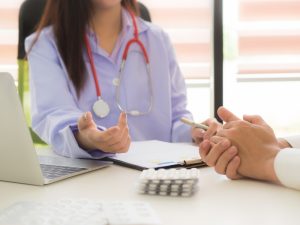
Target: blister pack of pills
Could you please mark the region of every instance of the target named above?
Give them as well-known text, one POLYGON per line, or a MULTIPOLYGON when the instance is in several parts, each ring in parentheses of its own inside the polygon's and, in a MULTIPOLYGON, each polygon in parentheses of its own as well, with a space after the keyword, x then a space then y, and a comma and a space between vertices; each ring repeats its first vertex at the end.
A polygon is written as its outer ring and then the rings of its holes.
POLYGON ((197 185, 199 177, 199 170, 194 168, 192 169, 162 169, 156 170, 152 169, 144 170, 141 174, 139 178, 138 190, 140 194, 158 195, 165 196, 177 196, 188 197, 192 195, 197 189, 197 185))

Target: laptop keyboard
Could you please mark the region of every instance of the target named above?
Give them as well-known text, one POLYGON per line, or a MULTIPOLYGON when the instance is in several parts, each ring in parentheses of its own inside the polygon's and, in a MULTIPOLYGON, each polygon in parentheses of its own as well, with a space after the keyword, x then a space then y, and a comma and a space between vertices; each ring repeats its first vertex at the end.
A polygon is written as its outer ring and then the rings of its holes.
POLYGON ((46 179, 50 179, 50 180, 54 179, 71 174, 85 170, 88 170, 85 168, 79 168, 63 166, 52 165, 40 164, 43 175, 46 179))

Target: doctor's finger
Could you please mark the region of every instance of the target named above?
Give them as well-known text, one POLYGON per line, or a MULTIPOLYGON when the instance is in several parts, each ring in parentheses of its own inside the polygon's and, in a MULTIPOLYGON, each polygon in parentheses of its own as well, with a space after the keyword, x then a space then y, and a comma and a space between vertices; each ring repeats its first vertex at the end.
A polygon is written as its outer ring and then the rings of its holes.
POLYGON ((119 132, 114 134, 108 143, 109 145, 110 146, 115 145, 125 140, 129 135, 129 130, 127 125, 126 127, 122 128, 119 132))
POLYGON ((205 133, 206 132, 202 129, 197 128, 193 128, 192 132, 194 137, 202 139, 205 133))
POLYGON ((129 146, 128 142, 129 143, 131 139, 130 140, 130 136, 125 136, 127 137, 122 138, 122 140, 118 142, 111 146, 108 147, 111 148, 114 152, 119 153, 123 153, 128 151, 129 146))
POLYGON ((79 118, 78 123, 78 127, 79 131, 80 131, 92 125, 93 125, 93 118, 91 112, 86 112, 79 118))
POLYGON ((122 127, 118 126, 115 126, 108 129, 107 131, 109 135, 107 139, 105 140, 107 145, 111 146, 121 141, 124 137, 129 135, 129 130, 128 125, 123 126, 122 124, 122 127))
POLYGON ((127 126, 127 117, 126 113, 122 112, 119 117, 118 124, 118 126, 122 128, 123 127, 127 126))
POLYGON ((96 129, 89 129, 85 131, 82 132, 86 132, 86 135, 87 139, 91 145, 95 147, 95 149, 99 149, 105 152, 109 152, 106 147, 105 142, 102 141, 104 133, 104 132, 101 131, 96 129))
POLYGON ((121 127, 115 126, 113 127, 112 127, 103 132, 99 135, 99 139, 97 139, 103 143, 105 143, 105 145, 109 145, 107 146, 114 144, 116 141, 115 140, 117 136, 120 136, 121 129, 119 128, 121 127))
POLYGON ((203 138, 205 131, 201 129, 195 128, 193 128, 192 131, 192 136, 193 140, 196 144, 200 144, 203 140, 203 138))
POLYGON ((124 154, 126 151, 127 153, 130 148, 131 142, 131 137, 129 136, 127 140, 125 152, 124 150, 124 154))
POLYGON ((125 141, 120 144, 118 152, 120 153, 124 153, 128 152, 131 142, 131 140, 130 136, 127 136, 127 138, 123 140, 125 141))

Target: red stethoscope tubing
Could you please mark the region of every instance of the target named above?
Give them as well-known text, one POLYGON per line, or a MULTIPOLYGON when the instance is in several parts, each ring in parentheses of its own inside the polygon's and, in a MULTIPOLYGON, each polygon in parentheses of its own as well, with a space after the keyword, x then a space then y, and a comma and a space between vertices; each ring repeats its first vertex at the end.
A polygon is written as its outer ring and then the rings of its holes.
MULTIPOLYGON (((136 19, 134 14, 131 10, 127 10, 129 13, 131 17, 133 23, 134 29, 134 38, 133 38, 127 42, 124 52, 122 56, 122 60, 124 63, 127 59, 127 55, 128 57, 129 50, 132 44, 136 43, 141 49, 147 65, 149 65, 149 58, 148 54, 144 45, 140 40, 138 34, 138 28, 136 19)), ((97 97, 101 99, 101 91, 98 78, 96 69, 93 55, 92 54, 91 46, 88 38, 86 34, 85 37, 85 42, 87 53, 88 58, 90 62, 91 68, 91 72, 92 72, 96 90, 97 97)))
POLYGON ((101 90, 100 88, 98 79, 95 65, 93 56, 92 55, 91 47, 89 42, 88 39, 87 35, 85 35, 85 42, 87 50, 87 54, 90 62, 92 74, 93 74, 94 81, 96 90, 96 93, 98 98, 101 97, 101 90))

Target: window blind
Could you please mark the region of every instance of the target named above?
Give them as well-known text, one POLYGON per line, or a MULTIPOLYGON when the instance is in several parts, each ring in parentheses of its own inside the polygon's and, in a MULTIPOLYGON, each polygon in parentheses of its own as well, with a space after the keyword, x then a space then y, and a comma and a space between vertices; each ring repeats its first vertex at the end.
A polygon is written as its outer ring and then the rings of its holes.
POLYGON ((185 78, 190 79, 209 79, 212 54, 211 56, 211 35, 212 13, 212 0, 162 0, 141 0, 141 2, 145 4, 150 11, 153 22, 163 28, 170 36, 176 52, 179 63, 185 78))
MULTIPOLYGON (((179 63, 184 75, 188 79, 204 79, 209 78, 210 73, 211 59, 211 7, 212 3, 211 0, 163 0, 141 0, 147 7, 150 11, 154 23, 160 26, 168 32, 174 45, 178 58, 179 63)), ((15 77, 17 73, 16 58, 17 54, 18 22, 18 13, 22 0, 9 0, 11 1, 0 0, 0 70, 11 72, 15 77)))
POLYGON ((239 49, 238 66, 239 74, 285 74, 300 73, 300 0, 239 0, 239 12, 238 31, 239 49))
POLYGON ((0 0, 0 71, 4 71, 9 72, 15 77, 17 76, 17 54, 18 32, 18 16, 19 8, 23 0, 11 0, 7 1, 3 0, 0 0))

